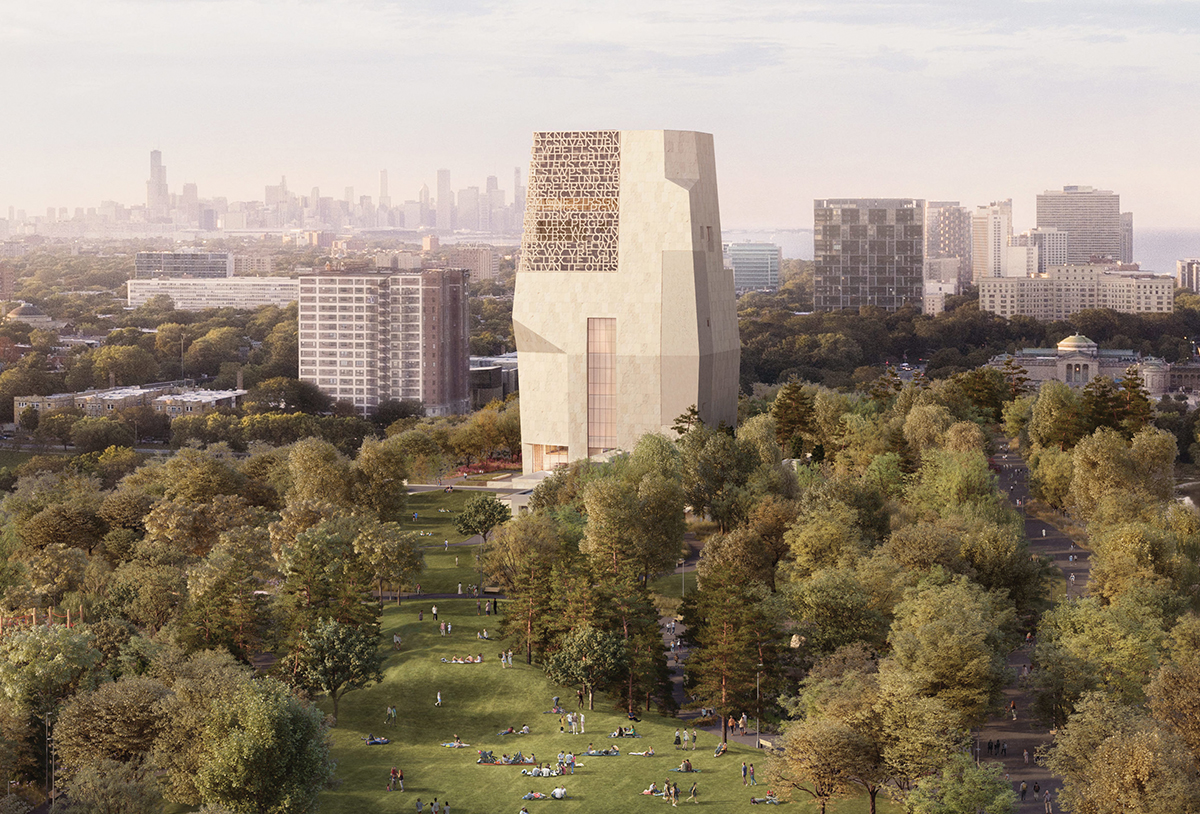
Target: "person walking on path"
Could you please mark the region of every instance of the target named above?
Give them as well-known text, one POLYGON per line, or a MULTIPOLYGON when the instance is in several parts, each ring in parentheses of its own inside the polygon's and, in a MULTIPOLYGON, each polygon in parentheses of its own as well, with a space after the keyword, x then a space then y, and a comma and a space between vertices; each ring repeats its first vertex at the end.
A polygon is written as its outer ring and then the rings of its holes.
POLYGON ((433 605, 431 609, 432 614, 434 621, 438 621, 438 609, 436 605, 433 605))
POLYGON ((1043 798, 1045 806, 1045 814, 1052 814, 1052 809, 1051 794, 1049 789, 1046 789, 1043 798))
POLYGON ((744 711, 739 721, 739 726, 741 731, 741 735, 745 737, 747 726, 748 720, 747 716, 744 711))
POLYGON ((741 774, 742 778, 743 786, 747 785, 747 765, 744 761, 741 766, 741 774))
POLYGON ((1026 748, 1023 752, 1023 758, 1025 765, 1029 765, 1029 752, 1026 748))
POLYGON ((1026 781, 1022 781, 1020 787, 1020 798, 1023 803, 1027 797, 1028 786, 1026 781))
POLYGON ((691 787, 688 799, 692 802, 698 804, 698 784, 694 782, 691 787))

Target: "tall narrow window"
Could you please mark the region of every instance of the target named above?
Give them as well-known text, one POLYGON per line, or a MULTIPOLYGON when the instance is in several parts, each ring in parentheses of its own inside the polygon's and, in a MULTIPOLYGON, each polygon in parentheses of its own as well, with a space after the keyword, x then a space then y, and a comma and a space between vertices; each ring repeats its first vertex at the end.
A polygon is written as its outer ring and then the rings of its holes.
POLYGON ((616 447, 615 324, 615 318, 588 318, 587 325, 588 406, 588 454, 592 455, 616 447))

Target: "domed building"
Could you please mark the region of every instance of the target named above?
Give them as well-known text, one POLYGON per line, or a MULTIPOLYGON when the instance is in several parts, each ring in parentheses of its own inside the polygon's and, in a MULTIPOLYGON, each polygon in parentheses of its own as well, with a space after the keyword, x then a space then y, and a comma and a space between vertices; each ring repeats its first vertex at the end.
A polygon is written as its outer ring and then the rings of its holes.
POLYGON ((1136 365, 1149 394, 1158 398, 1170 388, 1172 366, 1161 359, 1143 356, 1132 349, 1100 349, 1096 342, 1081 334, 1075 334, 1060 341, 1055 348, 1036 348, 1019 350, 1014 354, 1003 354, 992 359, 988 366, 1000 369, 1009 359, 1026 370, 1031 384, 1036 386, 1046 381, 1060 381, 1077 388, 1082 388, 1095 377, 1103 375, 1119 382, 1130 365, 1136 365))
POLYGON ((51 329, 61 327, 63 323, 57 322, 36 306, 28 303, 24 303, 11 310, 6 316, 8 321, 24 322, 34 328, 51 329))

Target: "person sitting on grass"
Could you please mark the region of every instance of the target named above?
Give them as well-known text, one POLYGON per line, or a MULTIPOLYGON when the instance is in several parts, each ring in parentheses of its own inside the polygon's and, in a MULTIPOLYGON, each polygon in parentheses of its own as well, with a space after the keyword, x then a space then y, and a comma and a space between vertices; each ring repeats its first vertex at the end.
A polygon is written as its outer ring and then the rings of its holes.
POLYGON ((520 734, 530 734, 530 730, 528 725, 524 725, 520 731, 520 734))
POLYGON ((751 797, 750 800, 751 804, 770 804, 777 805, 781 803, 773 791, 768 790, 767 795, 761 798, 751 797))
POLYGON ((645 790, 640 793, 643 795, 659 795, 662 793, 658 788, 655 782, 652 781, 651 785, 645 790))
POLYGON ((528 794, 523 796, 522 799, 529 800, 546 799, 547 795, 531 790, 528 794))
POLYGON ((551 798, 559 800, 565 799, 566 795, 566 789, 561 784, 551 792, 551 798))
POLYGON ((714 751, 714 757, 718 757, 724 754, 727 750, 727 744, 723 742, 719 743, 714 751))
POLYGON ((693 772, 693 767, 689 760, 685 759, 680 766, 679 771, 687 773, 693 772))
POLYGON ((492 751, 488 751, 478 750, 479 758, 476 763, 485 764, 493 764, 497 762, 494 757, 492 751))
POLYGON ((510 727, 505 730, 498 733, 499 736, 509 735, 516 734, 516 730, 512 727, 510 727))

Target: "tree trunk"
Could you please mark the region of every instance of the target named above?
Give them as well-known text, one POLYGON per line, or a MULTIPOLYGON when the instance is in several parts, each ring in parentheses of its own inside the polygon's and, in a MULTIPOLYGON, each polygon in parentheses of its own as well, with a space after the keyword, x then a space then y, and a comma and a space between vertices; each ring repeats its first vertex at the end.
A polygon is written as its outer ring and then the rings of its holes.
POLYGON ((588 694, 589 711, 594 711, 594 693, 592 687, 588 686, 587 690, 588 694))
POLYGON ((336 691, 330 693, 333 703, 333 726, 337 725, 340 694, 336 691))
POLYGON ((876 814, 876 798, 879 790, 878 787, 872 787, 868 789, 869 801, 869 814, 876 814))

